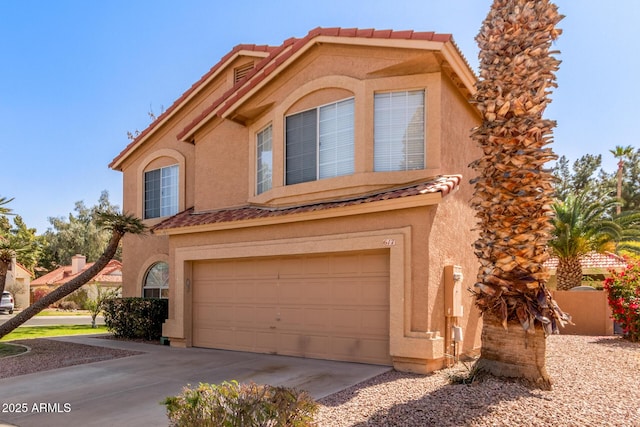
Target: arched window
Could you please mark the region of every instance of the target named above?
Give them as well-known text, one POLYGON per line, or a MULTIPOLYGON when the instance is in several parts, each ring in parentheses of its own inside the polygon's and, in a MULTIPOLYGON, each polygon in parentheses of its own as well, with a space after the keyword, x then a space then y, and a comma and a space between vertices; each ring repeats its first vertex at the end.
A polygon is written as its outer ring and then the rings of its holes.
POLYGON ((168 298, 169 282, 169 265, 165 262, 157 262, 149 268, 145 276, 143 288, 143 297, 148 298, 168 298))

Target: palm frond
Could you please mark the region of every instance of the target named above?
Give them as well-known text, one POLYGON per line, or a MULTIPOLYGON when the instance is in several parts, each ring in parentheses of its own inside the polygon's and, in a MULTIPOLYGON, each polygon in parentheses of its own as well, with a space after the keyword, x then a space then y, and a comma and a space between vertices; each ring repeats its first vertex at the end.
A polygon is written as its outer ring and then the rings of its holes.
POLYGON ((146 233, 147 229, 141 219, 132 214, 106 211, 96 213, 96 224, 106 230, 118 233, 122 235, 129 233, 138 235, 146 233))

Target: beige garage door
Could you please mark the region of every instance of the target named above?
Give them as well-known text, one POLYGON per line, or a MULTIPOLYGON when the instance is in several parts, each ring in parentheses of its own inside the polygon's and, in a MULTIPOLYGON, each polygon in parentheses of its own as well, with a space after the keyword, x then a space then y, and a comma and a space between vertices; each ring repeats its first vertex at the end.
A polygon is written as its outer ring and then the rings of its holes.
POLYGON ((219 261, 200 261, 193 264, 193 345, 203 347, 381 364, 391 364, 389 353, 389 251, 367 251, 362 252, 286 257, 238 259, 219 261))

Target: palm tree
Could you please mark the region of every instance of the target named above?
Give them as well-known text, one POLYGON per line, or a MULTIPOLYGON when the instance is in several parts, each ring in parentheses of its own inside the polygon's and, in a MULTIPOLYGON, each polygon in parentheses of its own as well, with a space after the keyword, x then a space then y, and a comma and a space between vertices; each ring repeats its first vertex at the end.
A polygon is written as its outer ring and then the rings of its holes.
POLYGON ((549 274, 542 264, 548 257, 547 245, 551 229, 550 218, 553 192, 551 171, 543 167, 545 163, 556 158, 551 149, 546 146, 550 143, 555 122, 543 119, 542 115, 549 101, 550 88, 555 87, 555 74, 560 62, 549 52, 552 43, 562 31, 555 27, 562 18, 554 4, 547 0, 494 0, 490 11, 476 39, 480 49, 480 78, 474 100, 482 115, 482 124, 472 131, 472 137, 482 149, 484 155, 470 165, 478 172, 478 177, 472 180, 475 186, 471 203, 477 212, 479 236, 474 245, 480 264, 475 291, 475 303, 483 315, 481 356, 476 365, 476 370, 500 376, 525 378, 546 389, 551 388, 551 380, 545 368, 546 334, 554 332, 566 317, 558 308, 546 287, 549 274))
POLYGON ((640 211, 623 211, 620 215, 616 216, 615 220, 622 228, 620 239, 616 243, 616 253, 640 255, 640 211))
MULTIPOLYGON (((624 159, 629 159, 633 153, 633 147, 631 145, 624 147, 620 146, 616 146, 614 150, 609 150, 614 156, 618 160, 617 181, 617 196, 618 200, 621 200, 622 194, 622 186, 624 163, 624 159)), ((616 212, 619 216, 621 212, 621 205, 616 206, 616 212)))
POLYGON ((0 338, 6 335, 19 326, 41 311, 45 308, 75 291, 85 284, 98 274, 108 263, 113 257, 118 249, 119 243, 123 236, 128 233, 133 234, 143 234, 146 228, 140 219, 132 215, 109 212, 102 212, 97 215, 97 224, 112 233, 107 247, 94 264, 75 278, 64 284, 31 305, 11 319, 0 325, 0 338))
MULTIPOLYGON (((611 217, 609 213, 618 204, 614 199, 592 202, 588 200, 587 191, 574 195, 568 196, 564 202, 558 200, 553 204, 554 216, 552 222, 554 227, 553 238, 549 241, 549 245, 559 260, 557 271, 557 290, 568 290, 580 285, 582 280, 582 268, 580 262, 580 258, 589 252, 616 251, 616 242, 621 240, 623 236, 623 222, 611 217)), ((633 220, 632 216, 626 217, 633 220)))

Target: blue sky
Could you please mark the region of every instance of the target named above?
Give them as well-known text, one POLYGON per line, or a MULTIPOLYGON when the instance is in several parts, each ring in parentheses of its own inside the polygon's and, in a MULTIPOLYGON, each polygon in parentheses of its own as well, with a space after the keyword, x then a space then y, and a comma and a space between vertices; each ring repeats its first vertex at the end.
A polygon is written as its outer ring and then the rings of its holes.
MULTIPOLYGON (((0 197, 16 198, 9 206, 40 234, 49 227, 48 217, 67 216, 78 200, 94 206, 102 190, 109 190, 111 202, 122 205, 122 175, 106 166, 128 144, 127 131, 143 130, 150 122, 148 111, 158 114, 169 106, 237 43, 278 44, 290 37, 302 37, 315 26, 450 32, 476 72, 478 49, 474 39, 490 7, 491 0, 327 0, 321 3, 283 0, 231 2, 196 0, 171 1, 123 0, 0 0, 0 148, 2 163, 0 170, 0 197)), ((640 1, 620 0, 606 4, 600 0, 556 0, 562 14, 566 15, 560 26, 565 31, 556 44, 562 61, 557 88, 546 116, 558 121, 553 149, 573 160, 584 154, 603 154, 606 169, 612 171, 616 165, 608 150, 618 145, 640 145, 633 128, 638 117, 636 77, 640 68, 640 1)))

